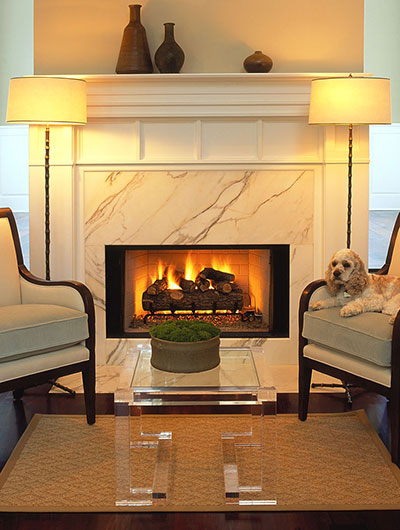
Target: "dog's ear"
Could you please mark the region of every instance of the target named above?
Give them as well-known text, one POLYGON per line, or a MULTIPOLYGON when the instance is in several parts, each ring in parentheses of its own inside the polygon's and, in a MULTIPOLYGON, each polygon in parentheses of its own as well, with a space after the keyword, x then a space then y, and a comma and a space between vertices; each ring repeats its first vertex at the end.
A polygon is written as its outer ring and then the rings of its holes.
POLYGON ((328 263, 328 267, 325 273, 325 280, 327 284, 328 291, 333 295, 334 295, 338 294, 341 289, 341 285, 333 281, 332 260, 328 263))
POLYGON ((369 282, 368 278, 368 274, 364 263, 358 254, 351 250, 352 254, 352 258, 355 264, 353 272, 350 277, 346 285, 346 291, 351 295, 356 295, 362 293, 367 286, 369 282))

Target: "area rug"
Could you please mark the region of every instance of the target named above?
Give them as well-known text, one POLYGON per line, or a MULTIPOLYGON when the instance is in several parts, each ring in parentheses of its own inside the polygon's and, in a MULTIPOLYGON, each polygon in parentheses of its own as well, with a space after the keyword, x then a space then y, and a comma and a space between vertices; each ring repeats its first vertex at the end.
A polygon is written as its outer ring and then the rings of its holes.
POLYGON ((340 414, 311 414, 306 422, 300 422, 295 415, 279 415, 274 423, 268 416, 264 421, 268 444, 263 455, 265 473, 264 480, 271 480, 271 471, 277 464, 277 480, 271 482, 278 504, 269 506, 241 506, 225 504, 220 432, 235 421, 235 417, 217 416, 168 416, 174 430, 174 459, 186 458, 189 463, 181 476, 175 475, 166 506, 115 507, 115 473, 114 416, 98 416, 95 426, 87 426, 84 416, 60 415, 36 415, 17 445, 0 476, 0 511, 26 512, 179 511, 283 510, 359 510, 400 509, 400 470, 391 463, 389 454, 370 424, 363 410, 340 414), (276 454, 270 451, 276 429, 276 454))

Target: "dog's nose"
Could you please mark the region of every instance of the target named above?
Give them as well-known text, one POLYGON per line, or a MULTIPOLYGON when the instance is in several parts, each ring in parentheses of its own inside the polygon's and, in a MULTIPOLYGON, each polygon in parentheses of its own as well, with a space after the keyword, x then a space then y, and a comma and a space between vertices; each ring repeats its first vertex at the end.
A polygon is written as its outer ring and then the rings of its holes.
POLYGON ((340 271, 336 269, 335 271, 334 269, 333 275, 336 277, 334 278, 338 278, 341 274, 341 273, 340 271))

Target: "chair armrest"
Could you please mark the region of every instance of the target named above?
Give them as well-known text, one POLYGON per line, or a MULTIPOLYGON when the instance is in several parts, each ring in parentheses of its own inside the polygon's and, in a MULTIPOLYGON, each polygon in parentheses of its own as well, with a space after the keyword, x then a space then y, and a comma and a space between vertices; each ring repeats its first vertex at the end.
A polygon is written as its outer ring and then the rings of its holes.
POLYGON ((332 296, 329 292, 326 286, 326 281, 322 279, 316 280, 310 283, 303 291, 300 298, 299 309, 299 313, 303 314, 306 310, 307 311, 311 300, 313 301, 320 300, 328 298, 332 296))
POLYGON ((60 305, 88 313, 93 312, 93 298, 88 288, 82 283, 75 281, 48 281, 35 276, 23 265, 19 265, 20 276, 21 296, 22 303, 38 303, 60 305))
POLYGON ((84 343, 90 352, 90 360, 93 366, 95 362, 95 318, 93 298, 91 292, 83 283, 75 281, 48 281, 34 276, 23 264, 19 264, 19 268, 21 291, 21 299, 22 303, 39 303, 60 305, 85 312, 88 316, 88 326, 89 336, 84 343))
POLYGON ((301 362, 303 357, 303 347, 309 342, 302 336, 303 328, 304 314, 308 309, 311 298, 319 300, 326 298, 330 296, 327 290, 325 280, 320 279, 312 282, 304 289, 302 294, 300 298, 299 307, 298 319, 299 325, 299 362, 301 362))

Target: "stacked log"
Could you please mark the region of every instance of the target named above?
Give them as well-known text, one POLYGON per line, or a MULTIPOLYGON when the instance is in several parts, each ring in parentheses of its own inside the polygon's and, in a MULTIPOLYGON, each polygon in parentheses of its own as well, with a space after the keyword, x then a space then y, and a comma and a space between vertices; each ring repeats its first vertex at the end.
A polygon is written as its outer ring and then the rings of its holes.
POLYGON ((204 268, 199 274, 200 277, 205 278, 209 280, 213 280, 219 282, 219 281, 234 282, 235 278, 234 274, 221 271, 211 268, 204 268))
POLYGON ((168 289, 155 296, 149 296, 144 292, 142 298, 142 305, 144 310, 153 313, 159 311, 169 311, 174 312, 178 310, 196 311, 197 310, 226 310, 235 312, 243 308, 243 291, 239 289, 228 294, 224 294, 214 289, 209 289, 203 292, 197 289, 192 292, 186 292, 178 290, 172 290, 168 289), (178 292, 183 297, 178 300, 176 297, 178 292))
POLYGON ((147 288, 147 293, 150 295, 157 295, 161 292, 167 289, 168 285, 168 283, 166 277, 161 278, 163 279, 158 279, 151 285, 147 288))
POLYGON ((228 273, 211 268, 205 268, 197 275, 195 282, 185 279, 183 273, 179 272, 175 272, 175 281, 181 288, 180 290, 174 289, 167 289, 163 280, 157 280, 143 293, 142 300, 142 306, 144 310, 153 313, 159 311, 166 311, 170 310, 172 313, 178 310, 188 310, 194 312, 197 310, 225 310, 235 312, 243 308, 243 292, 234 282, 235 278, 234 274, 228 273), (213 289, 209 288, 212 284, 213 289))

